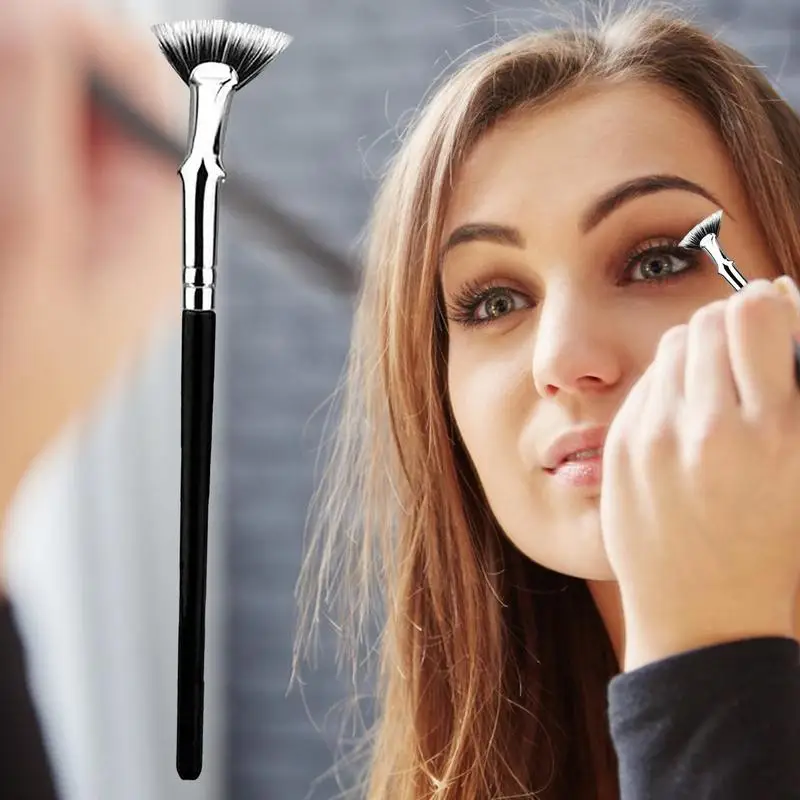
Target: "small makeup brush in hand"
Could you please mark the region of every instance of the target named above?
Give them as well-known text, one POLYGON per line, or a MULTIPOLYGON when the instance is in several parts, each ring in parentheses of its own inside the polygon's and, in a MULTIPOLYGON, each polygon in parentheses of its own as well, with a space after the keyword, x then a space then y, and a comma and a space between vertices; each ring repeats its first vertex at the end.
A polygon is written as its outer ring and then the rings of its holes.
MULTIPOLYGON (((722 249, 718 239, 723 215, 723 210, 718 210, 703 220, 688 232, 678 245, 683 248, 704 251, 714 262, 720 275, 738 292, 747 285, 747 281, 738 270, 733 260, 727 257, 722 249)), ((800 344, 795 342, 794 362, 796 383, 800 389, 800 344)))

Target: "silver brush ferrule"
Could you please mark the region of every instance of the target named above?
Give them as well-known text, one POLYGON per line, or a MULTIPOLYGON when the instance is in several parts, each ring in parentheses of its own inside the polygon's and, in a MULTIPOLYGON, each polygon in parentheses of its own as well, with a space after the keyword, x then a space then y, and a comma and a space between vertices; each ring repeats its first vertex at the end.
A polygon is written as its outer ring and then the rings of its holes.
POLYGON ((747 284, 747 280, 741 275, 736 267, 735 263, 725 255, 720 246, 717 238, 715 234, 711 233, 703 238, 700 243, 700 248, 707 253, 714 262, 718 272, 729 284, 733 288, 737 291, 741 290, 747 284))
POLYGON ((179 170, 184 192, 184 247, 183 306, 185 310, 206 311, 215 309, 215 293, 219 207, 218 194, 219 183, 226 177, 221 158, 224 137, 232 95, 239 79, 234 69, 223 63, 210 62, 197 65, 190 77, 190 119, 188 153, 179 170))
POLYGON ((718 267, 727 259, 720 246, 716 236, 712 233, 704 237, 700 242, 700 246, 712 259, 718 267))

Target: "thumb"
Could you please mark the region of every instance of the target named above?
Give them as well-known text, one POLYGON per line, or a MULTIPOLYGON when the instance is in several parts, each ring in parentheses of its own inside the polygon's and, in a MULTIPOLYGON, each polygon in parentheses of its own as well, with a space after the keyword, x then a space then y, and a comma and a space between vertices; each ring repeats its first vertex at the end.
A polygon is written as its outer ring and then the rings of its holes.
POLYGON ((76 92, 77 80, 65 66, 70 45, 62 25, 66 13, 59 3, 43 11, 40 3, 23 0, 2 0, 0 6, 0 175, 0 260, 15 270, 14 263, 25 264, 27 277, 38 282, 49 278, 39 273, 64 260, 63 255, 75 241, 73 214, 81 212, 75 207, 76 181, 82 165, 75 163, 80 131, 81 111, 76 92))
MULTIPOLYGON (((133 140, 111 120, 100 119, 92 149, 92 203, 94 208, 85 309, 99 328, 117 332, 124 339, 137 339, 151 324, 152 315, 164 313, 168 307, 180 308, 181 264, 181 185, 178 175, 178 165, 153 154, 133 140)), ((115 19, 86 15, 77 20, 87 68, 95 69, 163 129, 176 131, 188 113, 188 90, 160 52, 156 40, 147 29, 123 28, 115 19)))

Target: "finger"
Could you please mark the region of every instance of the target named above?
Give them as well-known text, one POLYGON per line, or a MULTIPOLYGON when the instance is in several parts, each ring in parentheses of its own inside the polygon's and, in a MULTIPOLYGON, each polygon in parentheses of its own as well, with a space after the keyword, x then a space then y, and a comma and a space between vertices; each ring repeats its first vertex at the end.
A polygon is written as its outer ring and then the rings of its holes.
POLYGON ((743 414, 750 418, 761 417, 786 406, 794 397, 795 391, 793 363, 794 351, 792 336, 795 328, 794 311, 789 300, 769 282, 760 280, 753 282, 729 300, 726 310, 726 324, 731 366, 739 396, 743 414))
POLYGON ((32 280, 46 280, 39 270, 50 271, 54 266, 54 252, 60 248, 62 256, 75 236, 72 214, 80 200, 75 191, 75 182, 81 166, 76 162, 75 145, 79 138, 80 107, 76 100, 74 75, 65 66, 64 52, 69 48, 63 37, 63 10, 58 3, 52 10, 24 0, 5 0, 0 6, 0 183, 0 238, 4 258, 23 260, 26 264, 26 277, 32 280))
POLYGON ((650 388, 650 372, 648 367, 632 384, 619 407, 611 422, 603 450, 604 456, 604 467, 614 465, 617 469, 625 470, 630 468, 630 453, 633 442, 632 437, 636 434, 637 424, 642 418, 650 388))
POLYGON ((688 326, 685 383, 686 406, 701 419, 708 419, 719 414, 725 414, 737 408, 739 400, 733 373, 731 368, 726 327, 726 316, 727 300, 713 302, 699 309, 692 317, 688 326))
POLYGON ((793 329, 793 335, 797 341, 800 337, 800 292, 794 280, 789 275, 782 275, 773 282, 774 287, 789 300, 794 310, 793 329))
MULTIPOLYGON (((156 41, 149 30, 129 25, 121 26, 115 18, 96 14, 76 16, 74 20, 75 38, 82 46, 84 75, 93 70, 124 94, 136 106, 163 128, 177 130, 177 121, 184 118, 188 108, 185 86, 161 54, 156 41)), ((95 226, 100 237, 96 249, 105 253, 107 241, 116 239, 119 226, 131 221, 144 208, 159 204, 159 199, 153 195, 160 188, 163 194, 167 186, 180 197, 180 185, 176 175, 176 165, 151 152, 118 127, 116 121, 96 110, 93 131, 92 193, 95 201, 106 216, 105 224, 95 226)))
POLYGON ((649 498, 649 502, 662 502, 666 493, 668 503, 673 501, 669 494, 674 491, 674 472, 678 464, 678 436, 686 408, 685 389, 686 359, 688 346, 688 324, 681 324, 667 330, 660 339, 655 359, 649 369, 651 373, 651 384, 647 402, 640 424, 641 471, 640 496, 649 498))
POLYGON ((93 13, 76 16, 74 21, 75 35, 81 46, 85 69, 97 72, 114 87, 120 90, 158 125, 173 131, 178 130, 178 124, 187 118, 187 88, 161 53, 156 40, 149 29, 128 23, 121 27, 119 19, 108 14, 93 13))
MULTIPOLYGON (((794 380, 796 388, 800 389, 800 291, 795 281, 788 275, 784 274, 772 282, 776 289, 788 299, 793 309, 792 324, 793 350, 793 359, 792 368, 794 376, 794 380)), ((795 395, 800 398, 800 392, 795 395)))
POLYGON ((650 383, 651 387, 648 397, 645 412, 648 423, 657 427, 669 425, 675 420, 677 414, 684 404, 684 388, 688 329, 686 323, 667 329, 660 339, 654 359, 649 369, 651 373, 650 383))
POLYGON ((636 422, 642 418, 649 386, 649 374, 646 370, 631 387, 611 422, 603 449, 603 463, 604 479, 615 480, 631 474, 632 464, 633 437, 636 432, 636 422))
POLYGON ((644 491, 651 467, 669 457, 674 451, 676 422, 683 403, 682 391, 684 364, 686 325, 681 325, 670 329, 661 337, 653 360, 638 380, 625 402, 625 429, 626 463, 644 483, 638 488, 644 491))
MULTIPOLYGON (((130 306, 130 272, 135 271, 138 280, 148 286, 147 298, 140 302, 132 320, 139 327, 149 324, 149 309, 142 303, 164 308, 167 292, 172 300, 179 298, 180 274, 181 188, 175 165, 152 153, 117 128, 113 120, 101 119, 95 127, 92 194, 97 210, 91 262, 91 302, 98 319, 118 308, 113 320, 121 330, 125 327, 123 318, 130 306)), ((130 98, 131 102, 167 130, 175 130, 188 109, 186 87, 162 55, 155 39, 147 29, 122 29, 116 20, 93 14, 76 19, 76 37, 82 42, 87 69, 93 69, 130 98)), ((127 327, 128 334, 134 334, 133 327, 127 327)))

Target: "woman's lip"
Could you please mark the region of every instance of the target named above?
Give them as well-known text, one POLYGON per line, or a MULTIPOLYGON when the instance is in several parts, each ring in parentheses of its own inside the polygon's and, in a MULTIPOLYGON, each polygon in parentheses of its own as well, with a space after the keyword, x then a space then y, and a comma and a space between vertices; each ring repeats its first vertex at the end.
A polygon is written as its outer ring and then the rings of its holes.
POLYGON ((590 458, 561 462, 556 468, 545 470, 558 481, 567 486, 576 488, 596 486, 600 484, 602 476, 602 454, 590 458))
POLYGON ((553 440, 541 455, 540 462, 545 469, 553 470, 561 466, 563 462, 571 456, 584 450, 602 449, 605 443, 607 427, 601 426, 588 427, 584 426, 567 430, 553 440))

